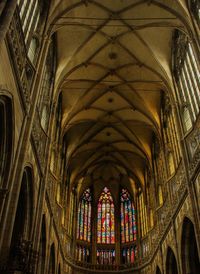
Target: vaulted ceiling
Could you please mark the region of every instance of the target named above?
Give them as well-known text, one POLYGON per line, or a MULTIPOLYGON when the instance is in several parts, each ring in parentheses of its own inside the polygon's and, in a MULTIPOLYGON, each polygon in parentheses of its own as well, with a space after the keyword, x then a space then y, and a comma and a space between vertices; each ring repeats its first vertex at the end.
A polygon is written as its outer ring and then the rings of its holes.
POLYGON ((88 0, 83 1, 68 0, 62 1, 54 0, 51 7, 49 20, 51 33, 56 32, 57 42, 58 65, 55 85, 57 92, 62 92, 63 106, 62 132, 67 140, 68 147, 67 154, 71 178, 74 184, 82 178, 92 177, 94 181, 102 181, 117 180, 123 176, 134 186, 144 185, 145 170, 147 166, 151 169, 151 155, 152 140, 155 135, 160 140, 160 114, 161 100, 164 93, 173 93, 173 85, 171 71, 172 43, 174 29, 180 29, 186 31, 189 25, 185 1, 164 0, 160 1, 122 0, 88 0))

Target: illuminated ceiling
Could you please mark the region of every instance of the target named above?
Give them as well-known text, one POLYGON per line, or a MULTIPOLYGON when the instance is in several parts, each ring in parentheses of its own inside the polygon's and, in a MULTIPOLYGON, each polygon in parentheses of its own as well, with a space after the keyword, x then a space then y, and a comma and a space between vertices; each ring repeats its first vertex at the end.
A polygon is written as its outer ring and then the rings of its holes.
POLYGON ((51 33, 56 32, 57 40, 58 65, 56 77, 56 92, 62 91, 63 101, 63 109, 62 132, 67 140, 68 146, 67 154, 72 183, 76 184, 82 178, 92 177, 93 182, 115 180, 124 177, 133 185, 144 186, 144 172, 147 165, 151 170, 151 149, 154 136, 160 141, 160 113, 161 99, 164 93, 172 94, 173 90, 171 71, 172 40, 174 29, 178 28, 187 31, 189 18, 185 6, 185 1, 164 0, 160 1, 117 0, 63 1, 53 0, 49 17, 51 33))

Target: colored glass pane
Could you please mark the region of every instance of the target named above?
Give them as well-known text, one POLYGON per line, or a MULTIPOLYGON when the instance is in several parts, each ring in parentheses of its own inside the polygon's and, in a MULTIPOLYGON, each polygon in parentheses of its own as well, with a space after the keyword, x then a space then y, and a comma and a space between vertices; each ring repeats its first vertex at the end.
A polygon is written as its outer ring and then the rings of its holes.
POLYGON ((105 264, 105 265, 109 264, 113 265, 115 262, 115 251, 114 249, 106 250, 102 249, 98 249, 97 252, 97 263, 100 264, 105 264))
POLYGON ((130 247, 123 248, 122 251, 122 262, 125 264, 134 263, 135 258, 136 254, 136 246, 132 247, 134 246, 130 246, 130 247))
POLYGON ((90 189, 87 189, 83 194, 81 198, 79 203, 78 214, 77 236, 77 238, 81 240, 88 241, 89 243, 91 236, 91 194, 90 189))
POLYGON ((99 199, 98 206, 97 225, 97 243, 114 243, 115 241, 115 235, 114 216, 114 206, 113 199, 109 190, 107 187, 105 187, 99 199))
POLYGON ((126 189, 122 189, 121 194, 120 201, 121 199, 121 215, 120 213, 121 219, 121 241, 122 243, 134 241, 136 240, 136 225, 135 210, 134 205, 127 190, 126 189))
POLYGON ((89 248, 78 245, 76 250, 77 258, 79 261, 89 262, 90 251, 89 248))

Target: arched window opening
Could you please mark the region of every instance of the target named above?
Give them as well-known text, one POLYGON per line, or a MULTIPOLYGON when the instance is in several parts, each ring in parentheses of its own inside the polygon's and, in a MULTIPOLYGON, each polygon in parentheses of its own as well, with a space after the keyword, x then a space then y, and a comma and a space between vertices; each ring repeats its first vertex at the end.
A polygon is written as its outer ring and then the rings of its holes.
POLYGON ((159 267, 157 266, 156 270, 156 274, 161 274, 161 271, 159 267))
MULTIPOLYGON (((12 133, 13 129, 12 112, 12 103, 10 99, 6 96, 2 95, 1 97, 0 95, 0 188, 4 189, 6 190, 8 186, 8 178, 10 167, 12 152, 12 133)), ((1 201, 0 204, 1 206, 1 201)))
POLYGON ((45 216, 43 215, 41 231, 40 239, 39 252, 38 262, 37 271, 38 274, 43 274, 45 270, 46 251, 46 229, 45 216))
MULTIPOLYGON (((32 172, 30 168, 26 167, 23 174, 20 191, 15 218, 12 237, 11 241, 10 258, 10 262, 13 267, 16 267, 16 265, 19 265, 21 256, 25 256, 28 258, 29 255, 30 239, 32 228, 33 204, 32 181, 32 172)), ((28 262, 24 262, 24 264, 26 263, 28 262)))
POLYGON ((171 248, 168 248, 166 263, 166 274, 178 274, 178 271, 176 259, 174 254, 171 248))
POLYGON ((195 236, 195 232, 193 223, 187 218, 185 218, 183 222, 183 226, 181 243, 181 247, 182 257, 181 255, 182 261, 182 266, 183 274, 192 273, 200 273, 200 265, 198 253, 196 237, 195 236))
POLYGON ((24 35, 26 47, 27 45, 28 49, 31 43, 32 39, 32 38, 36 33, 41 32, 41 26, 44 22, 45 14, 47 14, 47 10, 46 8, 44 13, 44 6, 43 2, 45 2, 46 1, 32 0, 18 0, 17 2, 18 6, 19 14, 20 19, 23 33, 24 35))
POLYGON ((51 246, 50 252, 49 265, 49 269, 48 273, 51 274, 55 274, 55 248, 53 243, 51 246))
MULTIPOLYGON (((198 116, 200 108, 200 99, 199 95, 200 91, 200 72, 199 65, 197 61, 193 47, 187 36, 183 33, 177 30, 176 30, 174 34, 174 63, 175 79, 177 84, 178 90, 177 95, 178 99, 182 106, 182 120, 184 128, 186 132, 193 126, 190 124, 195 122, 198 116)), ((197 5, 193 3, 193 7, 197 5)), ((199 2, 194 0, 193 2, 199 2)), ((199 11, 199 5, 198 8, 199 11)))
POLYGON ((91 203, 92 199, 91 194, 91 190, 88 188, 83 194, 80 200, 78 210, 78 218, 77 235, 77 239, 89 242, 91 241, 91 203))
POLYGON ((60 263, 58 269, 58 274, 61 274, 61 268, 60 263))
POLYGON ((107 187, 105 187, 99 199, 98 206, 97 228, 97 243, 103 243, 110 244, 115 243, 115 233, 114 214, 114 204, 113 199, 109 190, 107 187))
POLYGON ((137 240, 136 239, 136 219, 135 208, 133 203, 127 190, 126 189, 122 189, 120 196, 121 206, 121 242, 124 243, 125 243, 137 240))

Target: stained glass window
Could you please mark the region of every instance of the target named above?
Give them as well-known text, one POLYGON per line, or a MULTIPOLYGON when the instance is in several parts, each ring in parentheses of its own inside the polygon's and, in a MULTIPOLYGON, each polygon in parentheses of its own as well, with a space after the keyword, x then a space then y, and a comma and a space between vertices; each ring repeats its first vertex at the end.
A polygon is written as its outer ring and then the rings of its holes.
POLYGON ((82 240, 90 242, 91 236, 91 193, 90 189, 87 189, 83 194, 79 203, 78 214, 77 238, 80 240, 82 240))
POLYGON ((114 206, 113 199, 109 190, 107 187, 105 187, 99 199, 98 206, 98 211, 97 230, 97 243, 104 243, 108 244, 116 242, 115 241, 115 235, 114 216, 114 206))
POLYGON ((122 249, 122 262, 123 264, 134 263, 136 255, 136 246, 132 246, 130 247, 126 247, 122 249))
POLYGON ((106 250, 102 249, 98 249, 97 252, 97 263, 99 264, 103 264, 105 265, 110 264, 114 264, 115 262, 115 251, 114 249, 106 250))
POLYGON ((121 194, 120 201, 121 199, 121 239, 122 243, 124 243, 134 241, 136 240, 136 221, 135 210, 134 205, 127 190, 126 189, 122 189, 121 194))
POLYGON ((90 255, 90 251, 88 247, 83 247, 85 246, 78 245, 77 248, 77 260, 87 262, 89 262, 90 255))

